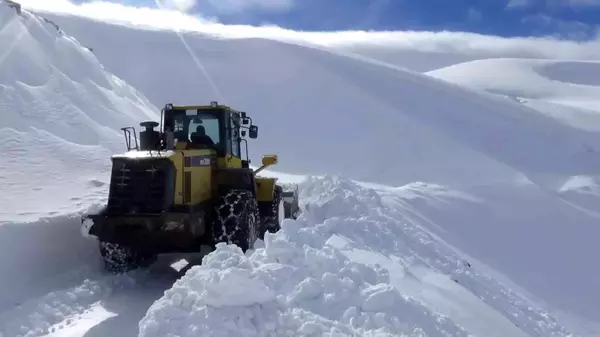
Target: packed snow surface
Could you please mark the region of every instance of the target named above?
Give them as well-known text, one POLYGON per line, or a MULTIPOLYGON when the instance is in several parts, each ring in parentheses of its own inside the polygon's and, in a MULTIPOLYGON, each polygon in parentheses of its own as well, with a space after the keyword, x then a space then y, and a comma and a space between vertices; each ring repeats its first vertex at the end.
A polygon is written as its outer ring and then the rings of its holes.
MULTIPOLYGON (((228 38, 96 21, 74 15, 43 13, 50 21, 25 10, 19 15, 1 1, 0 10, 0 62, 0 190, 0 248, 0 336, 88 337, 99 336, 458 336, 596 336, 600 333, 598 256, 600 231, 597 134, 594 76, 595 63, 575 61, 498 60, 488 66, 509 75, 501 79, 486 75, 486 66, 470 70, 478 61, 452 67, 458 62, 471 61, 473 56, 438 53, 413 65, 422 71, 451 66, 422 75, 401 69, 390 60, 353 55, 336 48, 312 47, 274 39, 228 38), (268 236, 244 255, 236 246, 221 245, 196 267, 176 257, 165 256, 148 270, 108 276, 101 271, 96 241, 81 237, 79 214, 102 205, 106 196, 111 155, 125 148, 119 128, 156 118, 164 103, 203 104, 216 99, 247 112, 260 127, 259 139, 248 142, 255 164, 263 153, 279 154, 278 172, 262 172, 300 185, 302 217, 284 222, 280 232, 268 236)), ((403 55, 412 60, 421 53, 403 55)))

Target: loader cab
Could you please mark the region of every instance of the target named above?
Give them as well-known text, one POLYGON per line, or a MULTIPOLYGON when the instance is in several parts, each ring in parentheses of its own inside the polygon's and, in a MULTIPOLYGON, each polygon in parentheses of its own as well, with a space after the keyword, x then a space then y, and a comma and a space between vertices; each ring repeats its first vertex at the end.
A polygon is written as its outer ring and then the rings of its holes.
POLYGON ((163 132, 164 138, 172 138, 172 142, 163 142, 162 148, 168 150, 212 149, 216 151, 217 157, 223 159, 223 166, 230 167, 248 167, 249 163, 246 136, 253 139, 257 137, 258 127, 252 124, 251 118, 247 116, 245 112, 236 111, 227 106, 220 105, 216 102, 212 102, 210 106, 174 106, 168 103, 162 111, 163 132))

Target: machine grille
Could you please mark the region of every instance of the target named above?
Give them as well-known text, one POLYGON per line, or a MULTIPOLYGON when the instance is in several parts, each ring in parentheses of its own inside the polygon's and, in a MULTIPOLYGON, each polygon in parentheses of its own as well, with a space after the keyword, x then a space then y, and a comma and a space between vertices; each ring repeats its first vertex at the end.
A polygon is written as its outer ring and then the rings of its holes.
POLYGON ((167 210, 172 204, 175 179, 173 164, 167 159, 160 158, 146 159, 127 159, 119 158, 113 160, 113 164, 111 178, 107 212, 114 214, 151 214, 160 213, 167 210))

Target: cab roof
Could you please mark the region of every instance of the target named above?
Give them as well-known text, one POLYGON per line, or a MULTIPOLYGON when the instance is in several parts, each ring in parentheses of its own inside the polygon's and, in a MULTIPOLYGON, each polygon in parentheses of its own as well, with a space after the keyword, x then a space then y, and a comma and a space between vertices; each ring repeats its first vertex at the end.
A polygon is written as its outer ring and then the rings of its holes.
POLYGON ((177 106, 169 104, 166 105, 166 108, 168 108, 171 110, 209 110, 222 109, 230 111, 238 111, 234 109, 233 109, 229 106, 225 105, 221 105, 216 102, 213 102, 209 105, 189 105, 177 106))

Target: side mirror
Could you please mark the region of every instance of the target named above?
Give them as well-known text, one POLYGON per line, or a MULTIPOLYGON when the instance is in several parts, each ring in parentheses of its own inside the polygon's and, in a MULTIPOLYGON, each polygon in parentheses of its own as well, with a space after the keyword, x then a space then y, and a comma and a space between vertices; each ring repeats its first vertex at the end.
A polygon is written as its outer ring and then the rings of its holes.
POLYGON ((278 160, 278 159, 277 155, 264 155, 262 158, 262 165, 265 167, 277 164, 278 160))
POLYGON ((258 136, 258 126, 252 125, 249 128, 249 138, 254 139, 256 139, 258 136))

